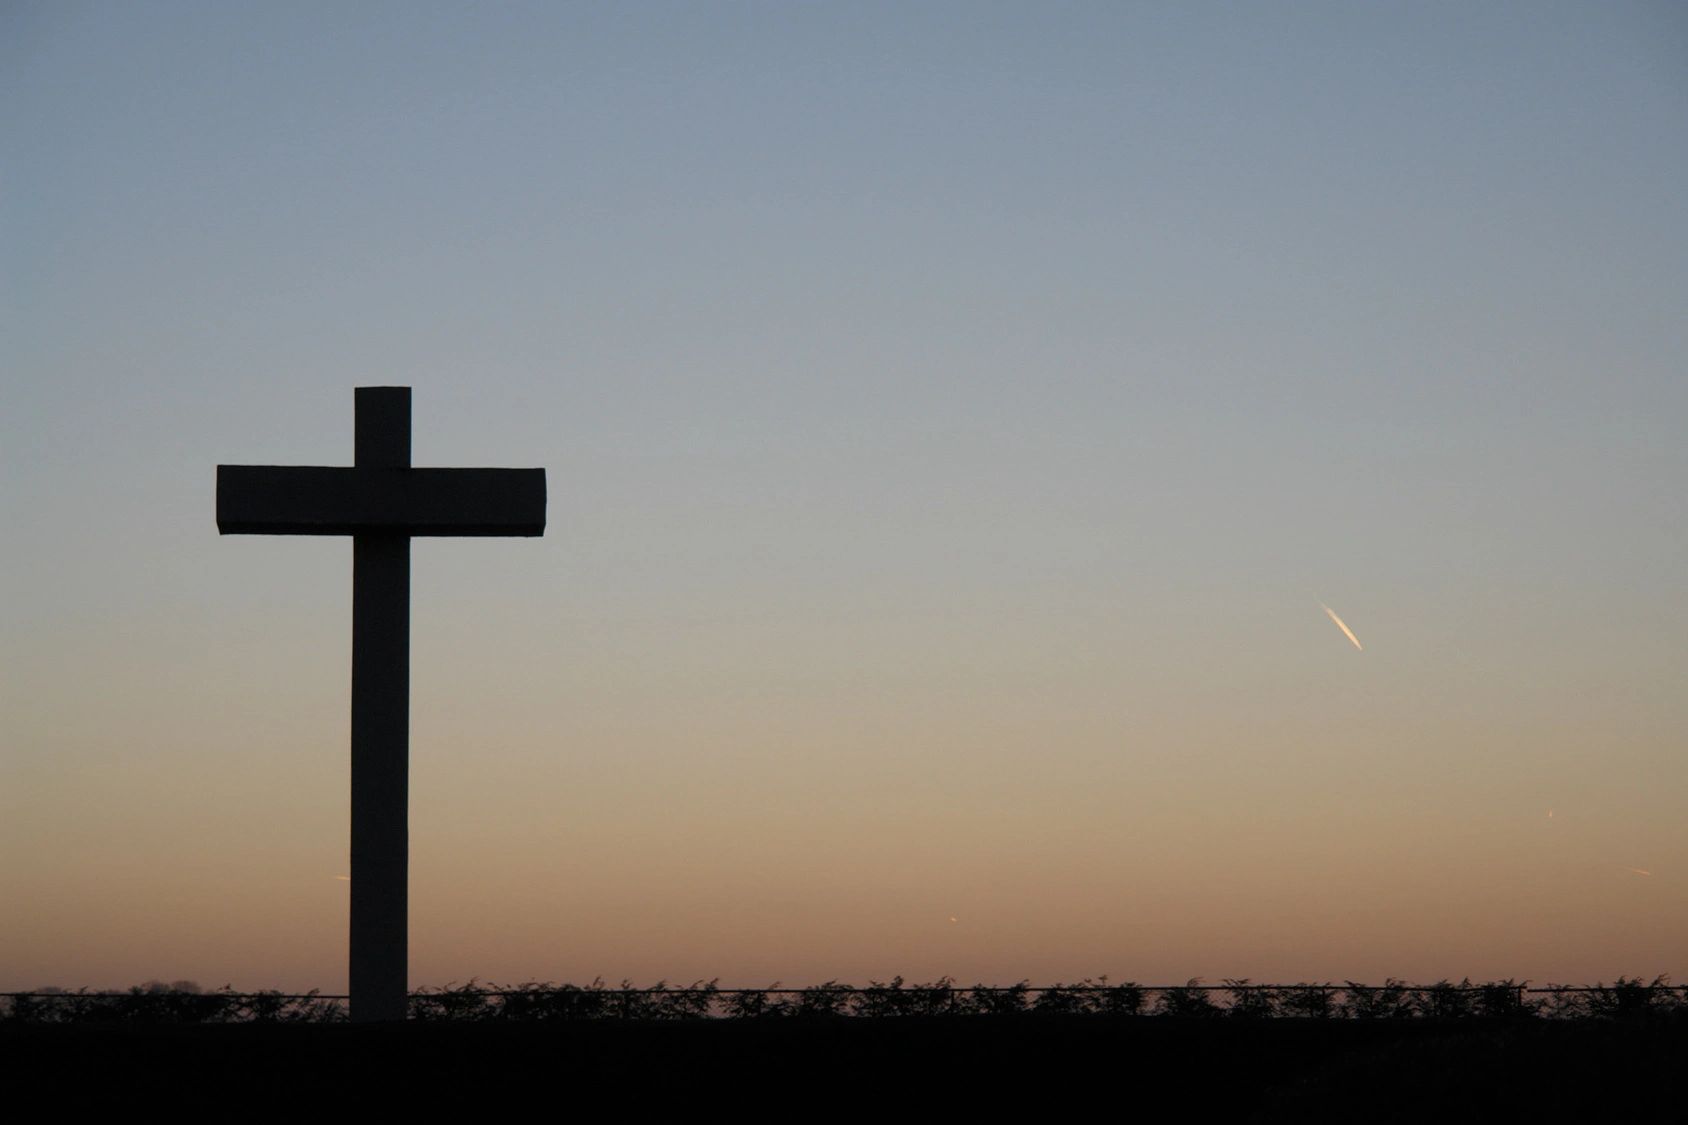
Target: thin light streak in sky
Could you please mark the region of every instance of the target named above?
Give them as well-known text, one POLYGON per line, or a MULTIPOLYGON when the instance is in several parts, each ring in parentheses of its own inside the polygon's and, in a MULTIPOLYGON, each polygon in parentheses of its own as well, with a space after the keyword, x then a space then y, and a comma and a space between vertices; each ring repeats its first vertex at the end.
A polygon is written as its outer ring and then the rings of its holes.
POLYGON ((1321 603, 1321 607, 1330 618, 1341 630, 1353 644, 1357 650, 1363 651, 1363 646, 1352 631, 1333 609, 1321 603))

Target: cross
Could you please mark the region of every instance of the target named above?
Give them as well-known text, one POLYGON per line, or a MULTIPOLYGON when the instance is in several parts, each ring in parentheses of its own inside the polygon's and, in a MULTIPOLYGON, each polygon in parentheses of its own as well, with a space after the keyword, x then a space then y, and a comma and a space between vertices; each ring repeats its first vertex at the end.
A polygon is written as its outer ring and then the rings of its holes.
POLYGON ((410 538, 414 536, 541 536, 545 525, 546 489, 543 469, 461 468, 411 468, 410 387, 357 387, 354 468, 218 465, 216 511, 220 534, 352 535, 354 562, 351 757, 349 1014, 354 1021, 404 1019, 407 1007, 408 748, 410 538))

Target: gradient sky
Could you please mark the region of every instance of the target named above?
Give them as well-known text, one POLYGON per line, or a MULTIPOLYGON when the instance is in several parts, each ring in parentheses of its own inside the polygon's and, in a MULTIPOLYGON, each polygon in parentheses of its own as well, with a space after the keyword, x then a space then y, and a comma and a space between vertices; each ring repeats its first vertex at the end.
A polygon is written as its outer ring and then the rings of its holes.
POLYGON ((217 537, 212 496, 216 463, 350 464, 355 385, 413 385, 416 464, 545 466, 551 522, 543 540, 419 541, 413 553, 412 982, 712 978, 738 985, 951 975, 965 981, 1528 978, 1542 983, 1688 972, 1688 18, 1679 4, 11 4, 0 13, 0 988, 125 986, 150 978, 339 991, 345 979, 351 546, 344 539, 217 537))

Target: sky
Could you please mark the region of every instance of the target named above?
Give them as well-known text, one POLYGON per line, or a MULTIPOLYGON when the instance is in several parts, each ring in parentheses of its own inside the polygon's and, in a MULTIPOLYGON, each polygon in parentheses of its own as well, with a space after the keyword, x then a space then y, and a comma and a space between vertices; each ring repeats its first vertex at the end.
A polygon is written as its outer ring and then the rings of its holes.
POLYGON ((1688 442, 1688 15, 1673 3, 9 4, 0 9, 0 963, 0 989, 127 986, 150 979, 335 992, 345 987, 351 545, 344 539, 216 535, 216 464, 351 464, 353 387, 413 386, 415 465, 545 467, 550 521, 543 539, 418 540, 412 551, 411 983, 718 979, 724 987, 949 976, 965 982, 1514 979, 1566 983, 1688 972, 1688 442))

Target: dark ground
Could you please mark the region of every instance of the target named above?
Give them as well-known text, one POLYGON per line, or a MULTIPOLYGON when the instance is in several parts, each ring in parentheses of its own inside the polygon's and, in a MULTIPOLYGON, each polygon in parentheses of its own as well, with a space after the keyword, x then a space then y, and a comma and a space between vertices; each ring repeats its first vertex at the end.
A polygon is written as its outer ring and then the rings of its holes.
POLYGON ((160 1108, 171 1114, 210 1110, 222 1116, 311 1114, 374 1098, 397 1110, 474 1109, 477 1117, 531 1116, 530 1098, 550 1117, 586 1109, 631 1114, 899 1118, 906 1112, 994 1109, 1030 1115, 1175 1119, 1401 1121, 1687 1121, 1688 1020, 1471 1022, 1201 1019, 1026 1016, 1020 1017, 737 1020, 653 1023, 618 1021, 543 1024, 412 1023, 407 1025, 0 1025, 0 1068, 7 1105, 18 1109, 39 1091, 57 1114, 79 1107, 160 1108))

